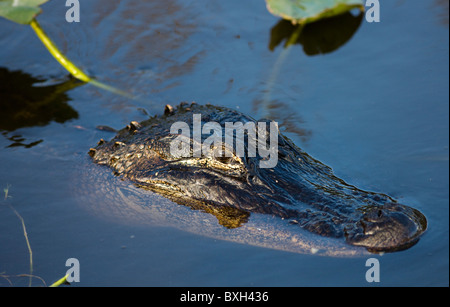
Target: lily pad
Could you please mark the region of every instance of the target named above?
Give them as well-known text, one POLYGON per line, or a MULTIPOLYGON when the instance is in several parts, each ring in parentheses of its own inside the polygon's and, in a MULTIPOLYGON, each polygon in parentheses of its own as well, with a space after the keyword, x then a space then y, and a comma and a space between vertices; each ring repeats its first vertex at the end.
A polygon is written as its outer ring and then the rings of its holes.
POLYGON ((364 9, 364 4, 362 0, 266 0, 267 8, 273 15, 279 16, 290 21, 295 24, 305 24, 322 19, 339 15, 359 7, 362 12, 364 9))
POLYGON ((38 6, 48 1, 49 0, 0 0, 0 16, 8 19, 14 22, 22 24, 29 24, 37 15, 41 13, 41 8, 38 6))

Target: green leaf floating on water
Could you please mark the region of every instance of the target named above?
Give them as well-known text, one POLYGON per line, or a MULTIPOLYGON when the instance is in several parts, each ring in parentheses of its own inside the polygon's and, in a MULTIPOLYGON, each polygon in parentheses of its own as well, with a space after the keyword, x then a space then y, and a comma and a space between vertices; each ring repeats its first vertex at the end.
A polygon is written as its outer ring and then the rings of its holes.
POLYGON ((266 0, 267 8, 272 14, 291 21, 295 24, 305 24, 344 13, 356 8, 364 11, 364 4, 362 0, 266 0))
POLYGON ((8 19, 14 22, 22 24, 28 24, 32 21, 34 17, 41 13, 40 5, 48 1, 49 0, 0 0, 0 16, 8 19))

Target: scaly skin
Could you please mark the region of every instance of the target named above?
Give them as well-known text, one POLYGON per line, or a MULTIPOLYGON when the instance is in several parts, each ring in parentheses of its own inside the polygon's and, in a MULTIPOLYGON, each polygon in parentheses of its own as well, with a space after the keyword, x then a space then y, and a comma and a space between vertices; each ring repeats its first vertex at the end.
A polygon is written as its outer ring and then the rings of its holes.
MULTIPOLYGON (((175 122, 186 122, 192 130, 193 124, 193 114, 202 114, 202 122, 216 122, 225 128, 225 122, 256 122, 251 118, 239 112, 226 108, 209 105, 203 106, 195 104, 189 105, 182 103, 176 109, 167 105, 165 115, 151 118, 140 123, 133 122, 121 131, 109 142, 101 140, 96 148, 92 148, 89 153, 95 163, 107 165, 113 169, 116 174, 135 183, 139 187, 153 191, 177 203, 215 215, 223 226, 231 229, 239 227, 247 222, 251 213, 267 214, 278 217, 295 227, 300 227, 313 233, 326 237, 344 239, 348 244, 365 247, 371 252, 387 252, 405 249, 415 244, 428 225, 426 219, 418 210, 400 204, 385 194, 364 191, 346 183, 333 174, 331 168, 312 158, 279 132, 278 139, 278 162, 275 168, 260 168, 261 156, 251 157, 247 155, 248 139, 245 138, 245 157, 214 157, 213 153, 204 152, 201 157, 175 158, 170 152, 170 142, 179 136, 170 133, 170 127, 175 122)), ((202 134, 202 143, 209 136, 202 134)))

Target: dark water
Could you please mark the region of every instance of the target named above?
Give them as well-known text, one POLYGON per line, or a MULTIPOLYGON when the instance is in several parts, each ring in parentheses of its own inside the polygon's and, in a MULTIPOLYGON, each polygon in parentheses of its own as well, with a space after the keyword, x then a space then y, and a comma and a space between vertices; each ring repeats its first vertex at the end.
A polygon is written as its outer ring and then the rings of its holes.
MULTIPOLYGON (((99 125, 121 128, 131 121, 145 119, 141 107, 151 114, 161 114, 164 104, 182 101, 209 102, 238 109, 256 118, 268 116, 278 121, 287 135, 311 155, 333 168, 338 176, 363 189, 384 192, 422 211, 428 217, 429 229, 417 245, 405 251, 379 256, 382 286, 449 286, 449 256, 448 218, 449 198, 449 89, 448 1, 381 1, 381 23, 356 22, 351 15, 339 22, 347 31, 341 42, 317 46, 311 43, 315 29, 281 59, 282 46, 273 47, 277 37, 270 32, 280 21, 268 13, 262 1, 82 1, 80 24, 66 23, 64 1, 51 1, 43 6, 44 13, 38 18, 42 26, 70 59, 101 80, 139 96, 139 100, 128 99, 91 86, 69 81, 66 73, 45 50, 30 28, 0 19, 0 188, 9 188, 7 201, 0 202, 0 275, 8 277, 13 285, 28 285, 28 278, 16 276, 30 273, 29 255, 20 220, 9 205, 13 207, 24 220, 33 256, 33 274, 50 283, 65 275, 65 259, 76 258, 81 262, 80 281, 73 286, 343 286, 375 286, 365 281, 365 258, 332 258, 297 254, 212 239, 170 228, 144 227, 118 223, 93 216, 79 205, 83 189, 73 177, 87 160, 86 153, 101 138, 111 138, 114 134, 94 129, 99 125)), ((0 285, 9 286, 8 280, 0 276, 0 285)), ((35 277, 31 285, 38 286, 43 283, 35 277)))

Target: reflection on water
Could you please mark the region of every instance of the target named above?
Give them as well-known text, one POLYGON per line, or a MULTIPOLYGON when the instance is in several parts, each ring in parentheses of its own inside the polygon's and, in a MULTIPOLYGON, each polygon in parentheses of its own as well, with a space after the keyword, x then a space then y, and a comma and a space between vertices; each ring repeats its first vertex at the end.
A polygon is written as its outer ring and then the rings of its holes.
POLYGON ((204 52, 195 48, 180 48, 185 45, 187 38, 196 32, 196 22, 190 18, 185 18, 188 14, 189 7, 183 7, 184 4, 174 0, 162 1, 144 1, 132 0, 125 3, 113 1, 96 1, 95 6, 96 17, 92 17, 94 26, 104 44, 102 57, 116 60, 110 63, 117 69, 125 69, 130 79, 124 81, 129 82, 130 88, 135 88, 148 94, 163 91, 178 85, 176 78, 192 71, 204 52), (140 79, 148 86, 148 79, 155 83, 151 89, 139 88, 140 79), (115 20, 120 22, 111 23, 115 20))
MULTIPOLYGON (((272 51, 283 42, 289 40, 300 31, 301 31, 295 43, 303 46, 303 50, 307 56, 330 53, 338 49, 351 39, 361 24, 364 14, 361 12, 356 16, 349 12, 343 14, 308 24, 303 29, 299 29, 300 25, 294 25, 289 21, 281 19, 271 30, 270 36, 269 49, 272 51)), ((262 99, 255 99, 253 102, 254 109, 262 109, 266 117, 278 121, 284 127, 286 132, 293 133, 301 137, 304 141, 308 140, 312 132, 301 127, 303 121, 297 113, 295 109, 290 108, 287 104, 275 99, 271 99, 271 93, 283 68, 286 64, 287 56, 293 48, 285 43, 285 47, 274 64, 269 80, 267 82, 267 89, 262 99)))
POLYGON ((266 102, 260 99, 253 100, 253 107, 255 111, 264 107, 267 115, 267 119, 273 120, 278 122, 279 126, 283 128, 283 133, 286 132, 292 133, 298 136, 305 142, 311 137, 312 131, 301 127, 304 121, 298 113, 287 104, 281 101, 273 100, 266 102))
POLYGON ((438 18, 440 19, 440 23, 444 25, 448 25, 449 23, 449 0, 435 0, 433 5, 439 9, 438 18))
MULTIPOLYGON (((329 18, 309 24, 305 26, 295 44, 301 44, 305 53, 309 56, 328 53, 335 51, 349 41, 361 24, 364 14, 360 12, 357 16, 353 16, 350 12, 331 18, 329 18)), ((284 41, 289 39, 291 36, 300 25, 294 25, 289 21, 281 19, 271 30, 269 49, 273 51, 276 47, 284 41)))
POLYGON ((78 112, 68 105, 69 98, 66 94, 67 91, 76 87, 84 83, 72 79, 58 84, 46 85, 37 85, 45 80, 35 78, 28 74, 18 71, 11 71, 0 67, 0 132, 13 143, 9 146, 23 146, 28 148, 40 143, 42 140, 35 141, 25 144, 25 140, 21 135, 17 134, 10 135, 10 133, 20 128, 38 126, 44 126, 52 122, 63 123, 69 120, 78 118, 78 112))
POLYGON ((37 141, 31 142, 27 144, 25 143, 26 139, 21 136, 22 135, 16 134, 9 136, 8 134, 5 130, 2 134, 3 136, 12 142, 7 148, 11 147, 15 147, 22 146, 26 148, 30 148, 43 142, 43 140, 41 139, 37 141))

